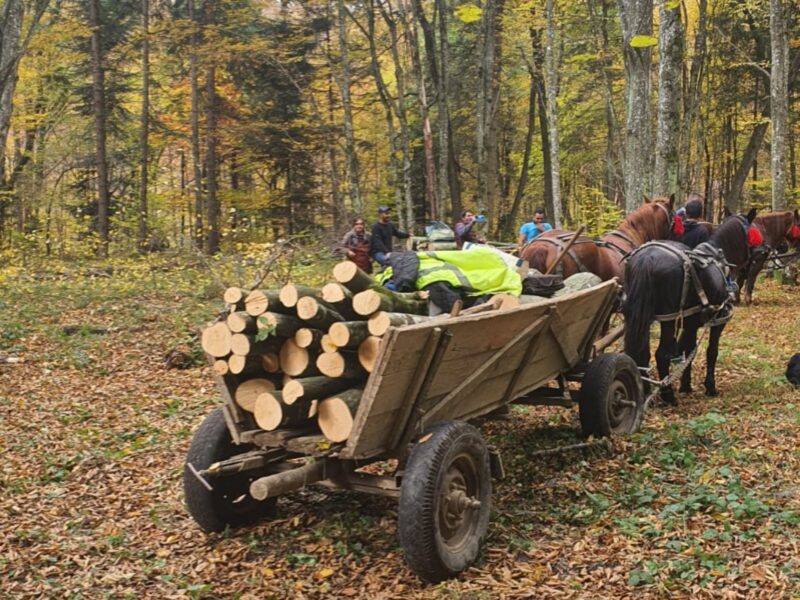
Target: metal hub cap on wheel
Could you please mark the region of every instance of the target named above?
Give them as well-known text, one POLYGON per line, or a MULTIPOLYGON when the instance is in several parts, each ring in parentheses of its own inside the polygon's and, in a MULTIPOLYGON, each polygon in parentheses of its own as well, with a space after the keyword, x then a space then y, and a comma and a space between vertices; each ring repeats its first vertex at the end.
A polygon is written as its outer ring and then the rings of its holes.
POLYGON ((481 501, 474 497, 478 494, 477 475, 477 469, 470 457, 463 455, 456 458, 449 467, 444 478, 439 499, 439 526, 442 538, 449 547, 457 547, 467 540, 477 525, 478 509, 481 505, 481 501))
POLYGON ((609 418, 612 428, 615 429, 627 421, 635 412, 636 404, 630 397, 628 386, 623 381, 615 380, 610 389, 611 399, 608 405, 609 407, 609 418))

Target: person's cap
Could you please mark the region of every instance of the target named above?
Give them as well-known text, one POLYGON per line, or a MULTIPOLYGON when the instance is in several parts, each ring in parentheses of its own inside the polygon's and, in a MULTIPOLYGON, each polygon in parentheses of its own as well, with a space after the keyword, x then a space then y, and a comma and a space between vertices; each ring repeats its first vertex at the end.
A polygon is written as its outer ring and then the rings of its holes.
POLYGON ((379 206, 377 211, 379 214, 386 213, 390 212, 390 207, 383 205, 381 206, 379 206))

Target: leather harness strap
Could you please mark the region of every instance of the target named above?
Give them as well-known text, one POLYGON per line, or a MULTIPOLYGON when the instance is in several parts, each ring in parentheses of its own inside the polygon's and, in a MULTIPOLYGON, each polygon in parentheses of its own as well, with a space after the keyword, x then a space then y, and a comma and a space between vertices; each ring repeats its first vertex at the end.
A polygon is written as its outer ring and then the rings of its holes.
MULTIPOLYGON (((537 236, 537 237, 529 243, 540 242, 547 242, 557 247, 559 252, 566 246, 566 242, 572 238, 574 234, 572 233, 564 233, 556 236, 548 237, 537 236)), ((575 263, 579 273, 588 272, 588 270, 576 254, 574 253, 572 248, 569 248, 566 253, 575 263)), ((576 240, 573 245, 589 243, 595 243, 592 241, 584 241, 576 240)))
MULTIPOLYGON (((700 245, 694 250, 685 251, 662 241, 651 241, 641 246, 629 254, 628 259, 645 248, 654 247, 676 257, 681 261, 683 268, 683 278, 679 308, 677 312, 659 315, 655 315, 655 321, 672 321, 696 314, 704 310, 709 310, 716 315, 728 306, 730 299, 719 305, 711 305, 697 272, 696 265, 706 268, 710 266, 716 267, 722 275, 723 279, 727 280, 727 262, 723 265, 716 254, 716 249, 706 243, 700 245), (700 301, 699 305, 687 308, 686 306, 690 285, 693 285, 700 301)), ((715 321, 715 324, 723 322, 731 317, 715 321)))

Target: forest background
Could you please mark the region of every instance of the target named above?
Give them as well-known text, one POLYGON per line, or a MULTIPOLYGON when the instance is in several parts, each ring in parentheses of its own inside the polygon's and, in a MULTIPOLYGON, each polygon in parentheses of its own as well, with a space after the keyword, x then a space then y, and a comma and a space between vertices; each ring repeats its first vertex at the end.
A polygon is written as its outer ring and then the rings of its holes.
POLYGON ((392 205, 403 228, 428 219, 454 220, 465 207, 486 214, 489 237, 508 239, 537 205, 544 205, 555 225, 587 223, 592 234, 611 228, 646 195, 703 193, 709 216, 745 205, 779 209, 797 204, 798 90, 800 86, 800 11, 794 0, 422 0, 306 1, 230 0, 4 0, 0 52, 0 239, 6 255, 88 256, 193 246, 210 253, 305 232, 331 241, 342 234, 355 213, 371 217, 378 203, 392 205))

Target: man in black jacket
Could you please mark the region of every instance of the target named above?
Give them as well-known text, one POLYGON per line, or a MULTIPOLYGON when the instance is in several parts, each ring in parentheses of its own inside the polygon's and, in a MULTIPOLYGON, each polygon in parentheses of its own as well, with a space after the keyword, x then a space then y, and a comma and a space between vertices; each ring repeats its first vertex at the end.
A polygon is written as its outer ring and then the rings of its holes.
POLYGON ((691 248, 694 248, 701 243, 708 241, 710 236, 706 224, 697 221, 703 217, 703 204, 701 200, 697 199, 691 199, 685 206, 684 231, 682 239, 683 243, 691 248))
POLYGON ((393 243, 393 237, 404 239, 410 237, 410 234, 399 230, 391 221, 390 207, 385 206, 378 207, 378 221, 372 226, 371 235, 371 239, 370 254, 374 260, 383 266, 388 265, 388 259, 392 253, 393 243))

